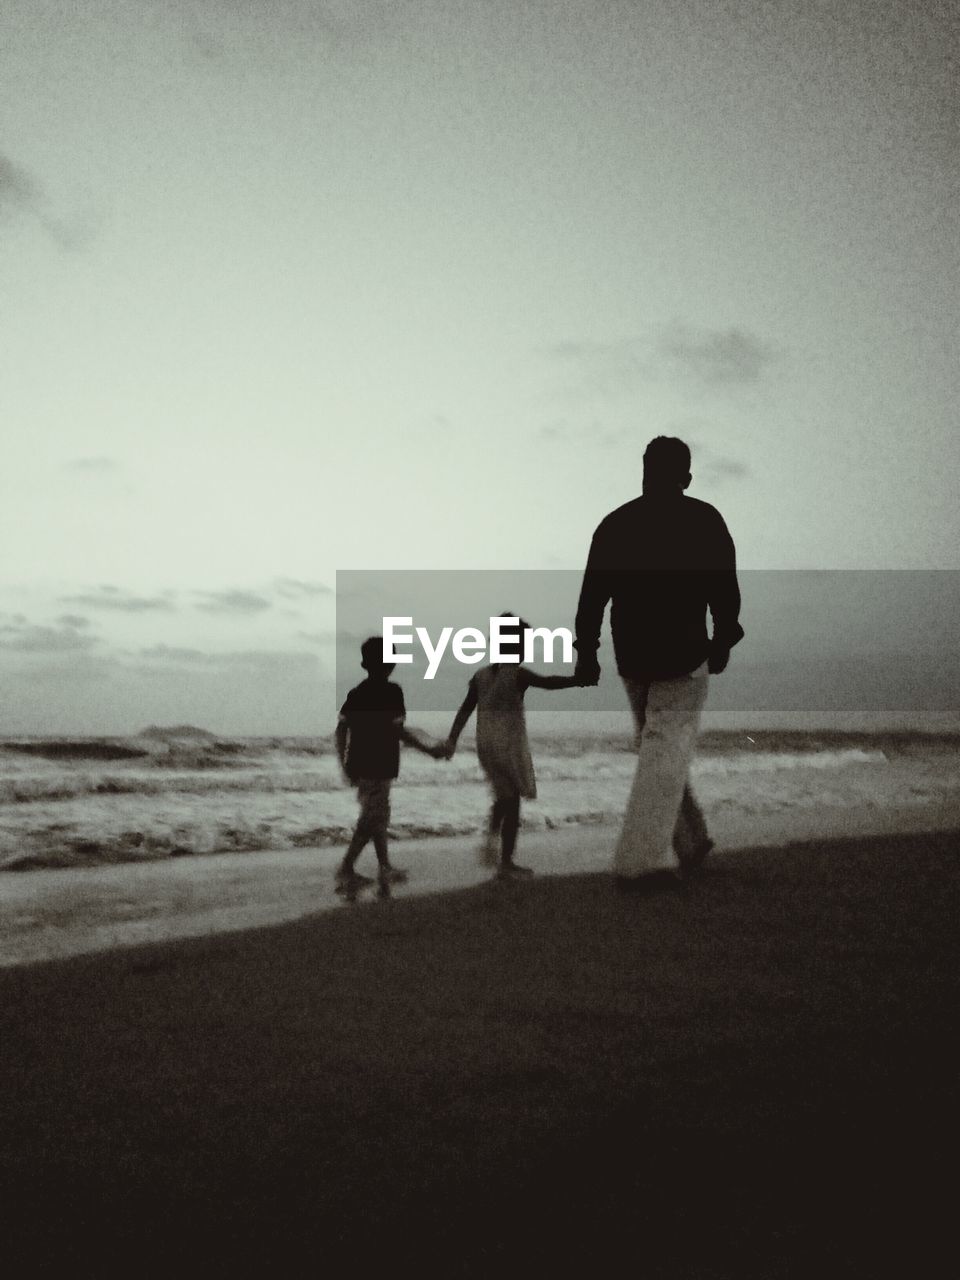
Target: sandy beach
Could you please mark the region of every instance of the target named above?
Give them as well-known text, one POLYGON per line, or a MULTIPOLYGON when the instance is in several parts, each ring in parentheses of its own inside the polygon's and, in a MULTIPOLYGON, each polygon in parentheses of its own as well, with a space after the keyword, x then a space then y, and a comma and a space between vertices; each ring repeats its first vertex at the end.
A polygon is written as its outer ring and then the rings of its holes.
MULTIPOLYGON (((117 1262, 148 1274, 270 1270, 284 1275, 413 1267, 425 1275, 612 1274, 625 1263, 642 1275, 703 1277, 928 1274, 952 1215, 947 1168, 956 1140, 957 833, 949 831, 836 838, 817 836, 722 853, 687 894, 638 899, 617 894, 603 868, 604 830, 570 832, 590 866, 534 881, 510 886, 482 883, 329 911, 329 869, 303 852, 298 893, 289 860, 256 864, 265 900, 251 904, 247 874, 234 859, 210 859, 209 902, 239 882, 247 909, 303 918, 240 932, 210 933, 212 905, 191 914, 186 883, 176 931, 207 934, 28 965, 25 946, 0 976, 2 1190, 8 1227, 4 1250, 19 1274, 98 1274, 117 1262)), ((150 918, 105 921, 81 896, 67 927, 79 950, 150 936, 150 918)), ((130 902, 132 874, 179 871, 181 864, 94 869, 81 875, 119 873, 130 902)), ((462 840, 439 865, 477 877, 462 840)), ((554 833, 524 844, 531 864, 560 847, 554 833)), ((10 877, 11 884, 40 884, 49 872, 10 877)))

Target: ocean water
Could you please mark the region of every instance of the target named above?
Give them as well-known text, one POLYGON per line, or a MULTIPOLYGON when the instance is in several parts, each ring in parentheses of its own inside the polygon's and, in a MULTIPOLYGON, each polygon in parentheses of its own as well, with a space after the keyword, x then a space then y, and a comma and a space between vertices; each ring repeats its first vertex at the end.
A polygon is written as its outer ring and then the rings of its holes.
MULTIPOLYGON (((357 808, 353 792, 343 784, 330 738, 225 738, 185 727, 149 730, 132 738, 0 738, 0 870, 22 870, 129 862, 220 852, 339 845, 349 837, 357 808)), ((927 806, 960 800, 960 733, 753 729, 710 729, 702 735, 692 775, 706 814, 722 812, 740 818, 782 816, 805 809, 927 806)), ((631 737, 621 732, 585 732, 582 728, 531 734, 540 797, 524 806, 524 826, 535 829, 612 821, 622 812, 634 766, 631 737)), ((442 763, 405 748, 393 799, 392 835, 396 839, 475 833, 481 830, 489 800, 469 739, 465 737, 454 760, 442 763)))

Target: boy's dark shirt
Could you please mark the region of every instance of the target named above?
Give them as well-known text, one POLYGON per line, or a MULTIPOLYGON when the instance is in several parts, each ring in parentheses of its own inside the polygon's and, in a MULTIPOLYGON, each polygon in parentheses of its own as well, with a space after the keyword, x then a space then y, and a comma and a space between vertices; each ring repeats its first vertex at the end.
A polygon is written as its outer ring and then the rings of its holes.
POLYGON ((398 776, 400 732, 405 714, 403 692, 399 685, 386 681, 374 681, 368 678, 349 692, 340 711, 340 717, 349 729, 345 769, 351 780, 368 779, 393 779, 398 776))
POLYGON ((705 619, 708 608, 713 620, 713 639, 721 646, 732 647, 744 634, 739 622, 740 598, 733 541, 719 512, 709 504, 680 494, 669 496, 641 496, 610 513, 595 530, 583 581, 576 620, 577 646, 582 654, 592 654, 597 647, 606 603, 611 600, 611 626, 618 673, 636 679, 668 679, 687 674, 702 665, 711 650, 705 619))

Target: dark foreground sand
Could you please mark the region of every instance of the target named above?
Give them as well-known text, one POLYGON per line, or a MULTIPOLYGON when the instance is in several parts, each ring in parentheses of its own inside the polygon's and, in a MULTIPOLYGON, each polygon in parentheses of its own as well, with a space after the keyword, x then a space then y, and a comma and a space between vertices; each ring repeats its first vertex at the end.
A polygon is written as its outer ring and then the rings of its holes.
POLYGON ((610 1275, 728 1277, 930 1275, 954 1252, 960 879, 957 834, 928 834, 745 852, 719 858, 687 896, 638 899, 616 895, 608 876, 583 875, 362 905, 261 931, 168 943, 0 971, 0 1195, 7 1274, 105 1275, 119 1264, 131 1274, 381 1275, 413 1267, 421 1275, 610 1275))

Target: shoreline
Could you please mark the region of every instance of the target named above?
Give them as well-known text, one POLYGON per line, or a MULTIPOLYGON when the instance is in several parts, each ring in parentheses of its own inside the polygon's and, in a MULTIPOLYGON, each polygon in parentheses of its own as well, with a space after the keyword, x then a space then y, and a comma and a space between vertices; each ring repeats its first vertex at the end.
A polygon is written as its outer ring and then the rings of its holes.
POLYGON ((5 1254, 18 1275, 112 1272, 115 1263, 154 1275, 264 1271, 476 1277, 639 1274, 688 1280, 794 1280, 813 1275, 934 1274, 952 1243, 952 1186, 942 1171, 957 1139, 956 998, 960 968, 958 834, 840 838, 734 852, 709 863, 690 893, 645 899, 613 893, 604 874, 545 875, 518 886, 487 885, 315 915, 274 927, 201 937, 0 970, 0 1042, 7 1089, 0 1093, 0 1193, 10 1221, 5 1254))
MULTIPOLYGON (((0 874, 0 969, 129 947, 273 926, 331 911, 361 910, 376 901, 368 891, 354 904, 345 904, 333 891, 333 872, 343 852, 340 847, 215 854, 62 870, 11 871, 0 874)), ((782 847, 814 841, 960 831, 960 805, 919 805, 894 809, 869 808, 792 810, 781 816, 732 821, 722 813, 707 815, 717 847, 710 864, 739 849, 782 847)), ((476 837, 459 836, 396 841, 390 846, 393 860, 410 871, 410 881, 390 893, 396 901, 454 892, 483 884, 491 875, 475 863, 476 837)), ((544 877, 608 872, 618 822, 608 822, 521 833, 517 859, 544 877)), ((362 855, 360 870, 375 866, 371 848, 362 855)))

